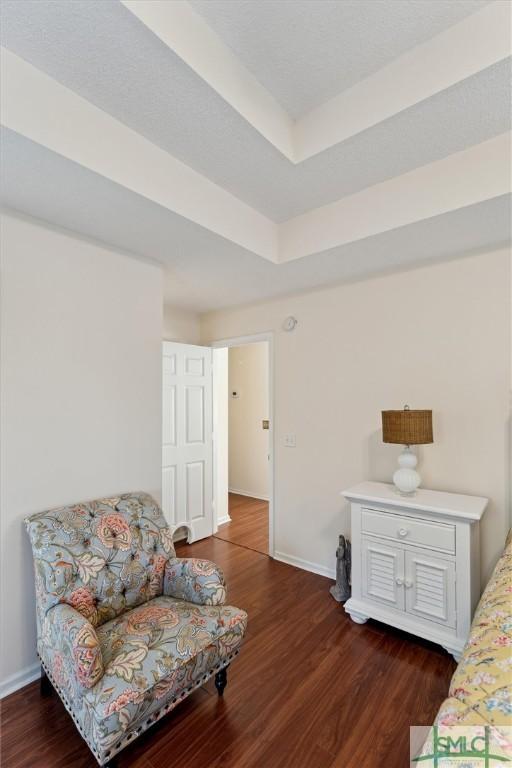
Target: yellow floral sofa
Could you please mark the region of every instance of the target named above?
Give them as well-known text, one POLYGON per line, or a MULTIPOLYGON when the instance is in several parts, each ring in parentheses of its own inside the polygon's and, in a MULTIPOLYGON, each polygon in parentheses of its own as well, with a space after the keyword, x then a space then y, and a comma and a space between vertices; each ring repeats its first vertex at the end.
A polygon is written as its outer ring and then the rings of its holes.
POLYGON ((469 637, 463 652, 461 660, 452 678, 448 697, 441 706, 434 724, 440 726, 491 726, 496 737, 505 753, 512 759, 512 746, 508 729, 512 724, 512 530, 507 539, 505 549, 481 598, 474 617, 469 637))

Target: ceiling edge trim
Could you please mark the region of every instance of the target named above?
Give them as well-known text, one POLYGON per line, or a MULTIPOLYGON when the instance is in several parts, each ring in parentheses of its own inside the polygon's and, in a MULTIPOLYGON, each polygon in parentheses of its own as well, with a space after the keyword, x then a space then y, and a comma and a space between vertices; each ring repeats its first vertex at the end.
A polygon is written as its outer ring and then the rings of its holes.
POLYGON ((510 174, 512 147, 512 133, 507 131, 499 136, 365 189, 335 202, 293 218, 281 224, 279 230, 279 263, 303 257, 455 210, 511 192, 510 174))
POLYGON ((275 223, 109 115, 5 49, 1 50, 1 107, 2 123, 5 127, 58 154, 158 204, 249 251, 275 263, 285 262, 317 253, 382 232, 508 193, 510 189, 511 146, 512 134, 508 132, 470 148, 388 180, 279 224, 275 223))
POLYGON ((184 0, 151 0, 121 0, 122 4, 141 22, 148 28, 266 139, 286 157, 294 163, 293 136, 293 122, 287 113, 264 86, 246 69, 231 49, 223 43, 202 17, 184 0))
POLYGON ((437 94, 503 60, 511 55, 511 4, 496 1, 396 59, 378 71, 332 99, 320 105, 300 119, 294 127, 294 139, 297 150, 297 162, 302 161, 375 125, 437 94))
POLYGON ((1 48, 1 125, 161 205, 270 261, 278 260, 278 232, 276 223, 120 122, 6 49, 1 48))
POLYGON ((508 3, 497 0, 397 58, 386 66, 308 113, 294 122, 270 93, 252 74, 198 13, 184 0, 121 0, 122 4, 177 55, 256 130, 291 162, 297 164, 379 123, 481 71, 511 55, 510 28, 512 7, 508 3))

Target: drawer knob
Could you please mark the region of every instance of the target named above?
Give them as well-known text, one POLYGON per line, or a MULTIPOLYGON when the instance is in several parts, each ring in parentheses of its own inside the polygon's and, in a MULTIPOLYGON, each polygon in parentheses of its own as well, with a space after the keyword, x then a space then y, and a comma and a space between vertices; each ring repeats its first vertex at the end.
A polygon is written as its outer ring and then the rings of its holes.
POLYGON ((400 528, 398 531, 398 535, 401 537, 405 537, 409 534, 409 530, 405 528, 400 528))

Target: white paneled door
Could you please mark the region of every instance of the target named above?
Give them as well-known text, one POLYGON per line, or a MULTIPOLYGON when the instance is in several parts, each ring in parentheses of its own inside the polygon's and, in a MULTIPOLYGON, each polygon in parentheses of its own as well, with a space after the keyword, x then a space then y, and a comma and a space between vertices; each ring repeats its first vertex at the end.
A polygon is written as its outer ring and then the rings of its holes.
POLYGON ((191 532, 189 541, 200 539, 211 535, 213 531, 212 499, 213 492, 212 393, 212 348, 168 342, 163 342, 163 410, 162 489, 162 505, 165 516, 172 527, 187 525, 191 532))

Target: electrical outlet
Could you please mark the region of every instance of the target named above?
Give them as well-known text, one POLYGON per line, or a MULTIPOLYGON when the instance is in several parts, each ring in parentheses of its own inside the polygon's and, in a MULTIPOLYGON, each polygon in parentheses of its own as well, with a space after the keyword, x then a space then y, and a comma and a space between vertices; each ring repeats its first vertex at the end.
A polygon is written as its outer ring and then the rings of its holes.
POLYGON ((296 436, 294 433, 290 433, 285 435, 284 439, 284 443, 285 447, 296 447, 296 436))

